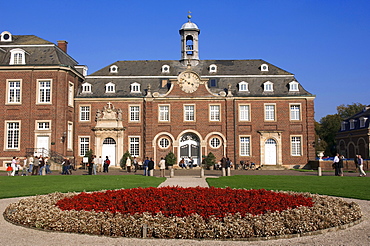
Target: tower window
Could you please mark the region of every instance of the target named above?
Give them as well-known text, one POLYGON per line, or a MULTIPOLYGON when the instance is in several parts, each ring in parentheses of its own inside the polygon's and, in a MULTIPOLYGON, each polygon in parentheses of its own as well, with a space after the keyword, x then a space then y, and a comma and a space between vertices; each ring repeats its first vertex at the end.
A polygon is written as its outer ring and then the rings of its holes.
POLYGON ((186 39, 186 53, 189 55, 193 55, 193 37, 191 36, 187 36, 186 39))

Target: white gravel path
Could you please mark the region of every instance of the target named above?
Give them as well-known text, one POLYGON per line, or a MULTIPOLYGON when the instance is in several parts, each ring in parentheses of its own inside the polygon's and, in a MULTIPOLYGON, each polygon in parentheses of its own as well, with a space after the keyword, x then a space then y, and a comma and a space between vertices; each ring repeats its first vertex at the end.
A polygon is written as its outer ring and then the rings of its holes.
MULTIPOLYGON (((225 245, 346 245, 351 246, 356 245, 370 245, 370 201, 366 201, 353 199, 345 199, 357 202, 361 207, 365 219, 360 223, 352 227, 342 230, 335 231, 313 236, 307 236, 288 239, 281 239, 265 241, 222 241, 200 240, 175 240, 155 239, 115 238, 67 233, 49 232, 22 227, 14 225, 5 221, 2 215, 0 218, 0 245, 38 245, 42 246, 63 245, 131 245, 139 246, 156 245, 225 245)), ((188 187, 190 182, 195 186, 204 186, 206 180, 198 177, 177 177, 169 179, 161 185, 177 185, 182 186, 185 179, 188 187)), ((9 199, 0 199, 0 211, 3 213, 5 209, 9 204, 17 201, 22 198, 13 198, 9 199)))

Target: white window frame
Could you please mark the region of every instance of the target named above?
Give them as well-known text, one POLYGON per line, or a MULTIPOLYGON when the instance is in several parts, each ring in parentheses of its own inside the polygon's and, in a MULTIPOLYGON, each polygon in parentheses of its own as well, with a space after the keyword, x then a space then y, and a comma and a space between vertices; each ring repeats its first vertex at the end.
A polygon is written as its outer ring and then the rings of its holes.
POLYGON ((351 119, 350 121, 349 119, 350 126, 350 130, 355 129, 355 124, 356 120, 355 119, 351 119))
POLYGON ((162 137, 158 140, 158 144, 161 149, 166 149, 170 147, 170 140, 166 137, 162 137))
POLYGON ((67 150, 71 151, 73 148, 73 122, 69 121, 68 120, 67 127, 67 150))
POLYGON ((111 67, 110 65, 109 72, 112 73, 118 73, 118 66, 116 65, 112 65, 111 67))
POLYGON ((292 135, 290 139, 291 143, 291 156, 302 156, 302 136, 298 135, 292 135))
POLYGON ((6 93, 7 93, 6 98, 6 104, 21 104, 22 102, 22 80, 20 79, 8 79, 6 85, 7 86, 6 93))
POLYGON ((25 61, 25 56, 26 52, 24 50, 18 48, 10 50, 11 56, 9 65, 22 65, 26 64, 25 61))
POLYGON ((82 93, 92 93, 92 85, 90 83, 86 82, 82 84, 82 93))
POLYGON ((293 81, 289 83, 289 91, 291 91, 298 92, 299 90, 299 83, 295 81, 293 81))
POLYGON ((213 137, 209 140, 209 144, 211 148, 215 149, 220 148, 222 142, 220 138, 218 137, 213 137))
POLYGON ((267 121, 276 121, 276 104, 264 104, 264 120, 267 121))
POLYGON ((368 118, 364 117, 361 117, 360 120, 360 128, 361 128, 365 127, 366 123, 366 122, 368 118))
POLYGON ((91 106, 89 105, 80 105, 79 108, 79 121, 84 122, 90 122, 91 118, 91 106))
POLYGON ((129 105, 129 121, 132 122, 136 122, 134 123, 140 122, 140 115, 141 109, 140 105, 129 105))
POLYGON ((5 131, 4 136, 5 136, 5 140, 4 149, 7 150, 20 150, 21 138, 21 121, 16 121, 5 121, 5 128, 4 126, 5 131))
POLYGON ((344 121, 342 122, 341 123, 341 131, 345 131, 346 129, 346 125, 349 123, 344 121))
POLYGON ((220 120, 221 122, 221 105, 217 104, 210 104, 209 107, 209 120, 214 122, 215 121, 219 122, 220 120))
POLYGON ((273 84, 272 82, 268 81, 264 83, 264 91, 267 92, 272 92, 274 91, 273 84))
POLYGON ((86 155, 86 152, 90 150, 90 136, 79 136, 79 156, 83 156, 82 157, 86 155), (82 141, 83 140, 85 141, 82 141))
POLYGON ((37 104, 51 104, 52 102, 52 80, 50 79, 42 79, 38 80, 37 81, 37 104), (45 83, 49 83, 49 86, 45 86, 48 85, 43 83, 45 83), (42 100, 40 99, 45 98, 42 100))
POLYGON ((244 81, 240 81, 242 82, 239 82, 239 91, 249 91, 248 84, 248 83, 244 81))
POLYGON ((260 68, 261 68, 261 71, 269 71, 269 66, 266 64, 262 64, 260 68))
POLYGON ((290 116, 290 120, 293 121, 300 121, 302 117, 301 116, 301 104, 290 104, 289 106, 290 116))
POLYGON ((50 131, 51 129, 51 121, 49 120, 38 120, 34 123, 36 123, 36 128, 34 128, 40 131, 50 131))
POLYGON ((217 73, 217 65, 213 64, 212 63, 209 67, 209 73, 213 74, 211 73, 217 73))
POLYGON ((186 104, 183 106, 184 114, 184 121, 187 122, 195 122, 196 118, 195 115, 196 117, 196 109, 194 104, 186 104))
POLYGON ((140 156, 140 136, 129 136, 129 150, 130 154, 132 157, 136 157, 140 156))
POLYGON ((70 82, 67 84, 69 85, 68 88, 68 106, 73 107, 74 105, 74 83, 70 82))
POLYGON ((106 84, 105 85, 105 93, 115 93, 115 84, 111 82, 110 82, 106 84))
POLYGON ((170 105, 158 105, 158 118, 160 122, 169 122, 170 120, 170 105))
POLYGON ((239 121, 250 121, 250 112, 251 112, 250 108, 251 108, 250 104, 239 104, 239 121))
POLYGON ((12 42, 12 35, 11 33, 7 31, 3 31, 0 35, 1 36, 0 41, 3 42, 12 42), (5 35, 8 35, 8 38, 5 37, 5 35))
POLYGON ((161 70, 163 74, 164 73, 170 73, 170 66, 168 65, 163 65, 161 70))
POLYGON ((251 156, 251 137, 249 136, 239 136, 239 148, 240 156, 251 156))
POLYGON ((131 91, 131 93, 140 93, 141 91, 141 85, 139 83, 135 82, 130 85, 131 91))

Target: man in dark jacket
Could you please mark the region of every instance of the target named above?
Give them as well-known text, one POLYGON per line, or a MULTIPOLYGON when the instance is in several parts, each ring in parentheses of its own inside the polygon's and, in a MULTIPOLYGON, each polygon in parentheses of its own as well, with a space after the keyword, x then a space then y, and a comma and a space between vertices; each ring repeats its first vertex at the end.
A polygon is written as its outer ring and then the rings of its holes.
POLYGON ((148 164, 148 168, 149 176, 153 176, 154 168, 154 163, 153 158, 150 158, 150 160, 148 164))

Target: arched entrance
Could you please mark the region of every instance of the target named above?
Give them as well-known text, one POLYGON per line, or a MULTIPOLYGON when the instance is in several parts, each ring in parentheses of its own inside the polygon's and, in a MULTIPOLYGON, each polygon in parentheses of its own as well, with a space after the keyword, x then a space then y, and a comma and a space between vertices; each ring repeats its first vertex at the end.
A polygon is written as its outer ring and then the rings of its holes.
POLYGON ((102 147, 102 158, 105 159, 107 155, 109 159, 111 164, 109 165, 115 166, 116 164, 116 141, 112 138, 109 137, 104 139, 102 147))
POLYGON ((269 139, 267 139, 265 143, 265 164, 268 165, 276 165, 277 163, 277 145, 275 140, 271 138, 269 139))
POLYGON ((196 134, 192 133, 185 133, 180 139, 179 153, 180 161, 183 157, 186 161, 188 161, 190 156, 192 158, 194 162, 192 163, 195 165, 199 165, 200 161, 200 140, 198 136, 196 134))

